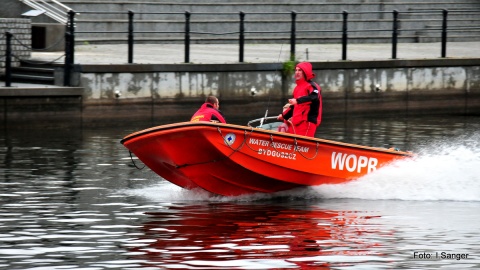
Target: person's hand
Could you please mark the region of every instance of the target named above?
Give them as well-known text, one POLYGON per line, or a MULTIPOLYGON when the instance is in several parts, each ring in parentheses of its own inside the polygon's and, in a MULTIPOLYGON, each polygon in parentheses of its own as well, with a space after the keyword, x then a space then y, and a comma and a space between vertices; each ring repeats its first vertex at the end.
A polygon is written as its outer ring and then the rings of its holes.
POLYGON ((289 100, 289 104, 293 105, 297 105, 297 100, 295 99, 289 99, 288 102, 289 100))
POLYGON ((277 120, 284 120, 283 115, 281 114, 279 114, 277 118, 277 120))

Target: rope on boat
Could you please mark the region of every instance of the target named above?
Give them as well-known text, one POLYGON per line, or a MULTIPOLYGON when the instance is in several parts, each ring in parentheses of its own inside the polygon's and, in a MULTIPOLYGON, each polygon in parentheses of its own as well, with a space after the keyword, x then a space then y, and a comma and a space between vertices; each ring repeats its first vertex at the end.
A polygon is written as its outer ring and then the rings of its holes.
POLYGON ((200 162, 188 164, 176 165, 176 168, 181 168, 189 166, 206 164, 221 161, 227 159, 240 150, 244 145, 248 145, 246 143, 247 139, 251 134, 253 131, 253 127, 252 130, 251 129, 250 133, 247 137, 247 132, 245 129, 244 134, 244 139, 240 146, 239 147, 235 149, 231 147, 232 146, 228 144, 226 139, 223 135, 220 128, 218 126, 217 129, 220 135, 228 147, 233 150, 233 152, 229 154, 229 155, 219 159, 214 159, 207 161, 200 162))
POLYGON ((287 120, 288 124, 290 124, 292 129, 293 129, 293 134, 296 134, 295 128, 293 124, 290 120, 287 120))
POLYGON ((136 164, 133 159, 132 153, 133 152, 129 151, 129 154, 133 165, 139 170, 141 170, 145 168, 145 163, 144 166, 141 168, 139 168, 136 164))
MULTIPOLYGON (((317 141, 316 145, 316 152, 314 156, 310 158, 305 156, 302 152, 297 150, 298 148, 298 143, 296 138, 294 138, 294 147, 292 153, 298 152, 300 155, 306 159, 311 160, 315 159, 318 154, 319 144, 317 141)), ((273 135, 271 133, 270 137, 271 141, 271 145, 277 152, 281 152, 275 146, 273 139, 273 135)))
MULTIPOLYGON (((256 150, 251 147, 248 143, 248 139, 254 132, 253 126, 247 136, 247 130, 244 130, 244 138, 241 144, 237 148, 233 148, 232 146, 228 144, 226 139, 223 135, 220 127, 217 127, 217 130, 225 143, 233 151, 229 155, 219 159, 214 159, 207 161, 200 162, 188 164, 188 163, 180 165, 176 165, 176 168, 181 168, 189 166, 206 164, 221 161, 230 158, 234 154, 242 149, 245 145, 251 150, 258 153, 265 150, 256 150)), ((298 152, 300 155, 306 159, 311 160, 315 159, 317 157, 319 148, 319 142, 316 143, 316 151, 313 157, 306 157, 302 152, 297 150, 298 148, 298 143, 296 138, 294 138, 294 148, 292 153, 298 152)), ((267 149, 272 148, 276 151, 280 152, 275 146, 273 136, 271 133, 270 138, 270 143, 267 149)), ((137 167, 134 162, 135 167, 137 167)), ((132 161, 133 163, 133 158, 132 161)))
MULTIPOLYGON (((248 131, 244 130, 244 139, 240 146, 236 149, 234 149, 229 145, 227 140, 226 139, 223 135, 221 131, 220 127, 217 127, 217 129, 225 143, 229 148, 233 150, 234 151, 225 158, 227 158, 231 156, 235 153, 239 151, 244 145, 249 145, 247 144, 246 144, 247 138, 247 132, 248 131)), ((250 131, 250 133, 248 137, 253 133, 253 126, 250 131)))
MULTIPOLYGON (((300 155, 306 159, 311 160, 315 159, 318 154, 319 144, 320 143, 316 142, 316 152, 314 156, 310 158, 306 157, 301 151, 297 151, 300 155)), ((295 146, 295 151, 297 148, 297 140, 298 139, 294 138, 295 146)))
MULTIPOLYGON (((254 149, 250 147, 248 143, 245 143, 245 144, 251 151, 259 153, 263 150, 254 150, 254 149)), ((250 133, 250 136, 253 132, 253 126, 252 129, 250 133)))
POLYGON ((189 163, 184 164, 180 165, 176 165, 175 168, 177 168, 177 169, 189 166, 198 165, 206 164, 210 163, 214 163, 218 161, 220 161, 226 158, 221 158, 223 159, 215 159, 207 161, 194 163, 189 164, 189 163))
MULTIPOLYGON (((278 150, 275 146, 273 138, 273 134, 271 134, 270 137, 271 142, 270 144, 273 148, 274 149, 278 152, 282 152, 278 150)), ((295 142, 294 147, 292 153, 292 154, 296 152, 297 142, 295 137, 294 142, 295 142)))

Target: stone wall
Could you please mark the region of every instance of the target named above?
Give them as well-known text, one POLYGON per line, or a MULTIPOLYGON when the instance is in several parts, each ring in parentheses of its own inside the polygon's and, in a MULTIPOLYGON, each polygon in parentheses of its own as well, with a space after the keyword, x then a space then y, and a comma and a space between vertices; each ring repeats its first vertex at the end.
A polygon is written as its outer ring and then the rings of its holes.
MULTIPOLYGON (((152 65, 76 65, 75 84, 84 89, 83 100, 84 104, 83 115, 85 121, 98 121, 110 118, 127 119, 143 119, 148 116, 156 120, 167 120, 173 117, 188 118, 193 110, 210 94, 218 96, 221 100, 223 112, 231 118, 235 116, 257 118, 265 114, 265 108, 270 108, 274 115, 279 113, 280 109, 291 94, 294 84, 290 76, 283 76, 281 63, 245 64, 220 64, 216 65, 202 64, 152 65)), ((391 60, 381 61, 350 61, 312 62, 314 71, 317 75, 315 80, 321 85, 325 117, 369 115, 467 114, 480 114, 480 59, 471 59, 391 60)))
POLYGON ((19 59, 30 58, 31 54, 31 23, 30 19, 6 18, 0 18, 0 70, 2 73, 5 67, 6 43, 6 32, 10 32, 13 36, 11 43, 12 47, 12 54, 14 55, 12 58, 12 66, 19 66, 19 59))

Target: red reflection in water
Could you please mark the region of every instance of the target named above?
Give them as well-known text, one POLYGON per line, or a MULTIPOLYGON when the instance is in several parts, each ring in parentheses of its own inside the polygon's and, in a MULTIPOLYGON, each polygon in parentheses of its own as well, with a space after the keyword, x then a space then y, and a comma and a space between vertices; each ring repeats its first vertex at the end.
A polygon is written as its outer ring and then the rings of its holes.
MULTIPOLYGON (((257 261, 266 260, 275 260, 285 262, 280 266, 267 269, 279 269, 285 266, 304 269, 329 269, 331 265, 317 256, 359 256, 364 255, 381 256, 374 248, 382 245, 377 241, 382 237, 369 220, 378 216, 369 215, 364 212, 337 211, 314 208, 308 210, 266 205, 209 204, 201 205, 173 206, 161 212, 149 212, 149 221, 143 224, 144 237, 137 240, 145 244, 131 249, 137 259, 148 261, 148 266, 169 267, 165 265, 182 265, 189 269, 242 269, 241 260, 257 261)), ((343 265, 339 262, 335 263, 337 267, 343 265)))

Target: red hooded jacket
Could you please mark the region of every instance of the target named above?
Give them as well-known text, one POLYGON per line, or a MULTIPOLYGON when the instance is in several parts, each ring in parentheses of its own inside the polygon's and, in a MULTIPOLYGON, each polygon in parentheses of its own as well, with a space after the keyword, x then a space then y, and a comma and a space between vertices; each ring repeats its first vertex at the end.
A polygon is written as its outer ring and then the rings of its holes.
POLYGON ((204 103, 200 108, 192 117, 190 121, 192 122, 205 121, 217 121, 222 123, 226 123, 226 121, 222 113, 218 110, 214 108, 212 104, 208 103, 204 103))
POLYGON ((321 122, 322 118, 322 104, 321 87, 311 80, 315 77, 312 69, 312 65, 308 62, 303 62, 296 65, 304 72, 306 78, 296 80, 296 86, 293 91, 293 96, 297 101, 297 105, 292 106, 283 113, 284 119, 289 119, 291 116, 291 121, 294 126, 299 125, 301 122, 306 121, 313 123, 318 126, 321 122))

